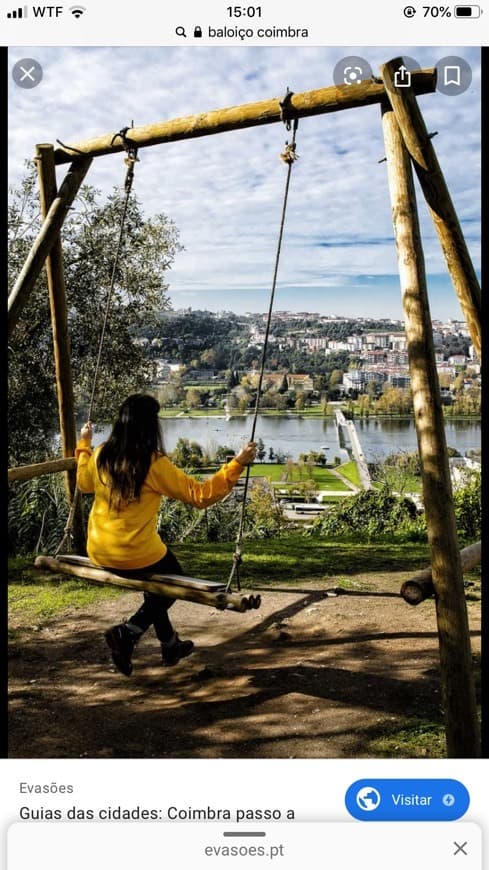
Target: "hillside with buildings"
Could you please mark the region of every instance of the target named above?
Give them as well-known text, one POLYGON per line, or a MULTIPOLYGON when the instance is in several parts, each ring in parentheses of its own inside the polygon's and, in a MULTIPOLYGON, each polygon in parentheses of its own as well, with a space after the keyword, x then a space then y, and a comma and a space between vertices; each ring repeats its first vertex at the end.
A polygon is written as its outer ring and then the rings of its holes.
MULTIPOLYGON (((338 317, 305 312, 276 311, 273 316, 261 402, 263 408, 303 410, 311 405, 342 399, 355 401, 366 396, 371 403, 396 390, 397 400, 404 399, 399 410, 409 410, 410 380, 406 336, 401 321, 338 317)), ((134 341, 142 347, 151 369, 154 387, 158 389, 164 407, 217 408, 245 411, 253 400, 265 337, 266 314, 235 315, 229 312, 196 311, 190 309, 162 313, 157 328, 135 337, 134 341)), ((433 321, 433 340, 443 402, 457 413, 476 414, 480 412, 481 368, 464 321, 433 321)))

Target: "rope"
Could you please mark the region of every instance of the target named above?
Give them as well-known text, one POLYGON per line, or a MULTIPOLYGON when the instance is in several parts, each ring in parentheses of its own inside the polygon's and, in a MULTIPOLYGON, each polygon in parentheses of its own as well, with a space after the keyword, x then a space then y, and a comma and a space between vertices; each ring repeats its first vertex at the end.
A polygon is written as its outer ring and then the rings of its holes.
MULTIPOLYGON (((134 178, 134 165, 138 161, 137 150, 126 137, 128 126, 113 136, 112 143, 119 135, 128 154, 124 162, 128 166, 124 184, 125 196, 119 230, 118 241, 104 307, 104 313, 93 379, 87 419, 91 421, 94 404, 96 388, 110 309, 122 244, 124 230, 130 196, 134 178)), ((80 495, 80 491, 76 483, 64 532, 63 537, 56 550, 55 557, 65 548, 70 552, 72 547, 73 527, 80 495)))
MULTIPOLYGON (((250 441, 254 440, 258 418, 262 386, 264 377, 267 352, 278 272, 287 207, 292 166, 297 158, 295 138, 298 126, 298 119, 296 116, 293 120, 293 129, 291 142, 286 141, 284 152, 279 156, 287 165, 287 171, 278 239, 264 341, 261 359, 258 385, 250 437, 250 441)), ((227 593, 236 577, 237 589, 241 590, 240 579, 240 564, 242 560, 242 541, 243 535, 250 474, 250 466, 247 465, 245 479, 241 514, 232 566, 226 589, 227 593)), ((291 130, 291 119, 289 111, 291 93, 287 88, 287 93, 281 105, 281 116, 287 128, 291 130)))

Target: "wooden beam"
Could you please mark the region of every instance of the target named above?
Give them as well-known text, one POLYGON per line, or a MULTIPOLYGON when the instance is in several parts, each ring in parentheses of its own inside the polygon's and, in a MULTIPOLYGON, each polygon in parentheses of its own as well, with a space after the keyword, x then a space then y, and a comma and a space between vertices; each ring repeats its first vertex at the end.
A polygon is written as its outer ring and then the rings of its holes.
POLYGON ((67 458, 52 460, 31 465, 16 467, 8 469, 8 483, 19 481, 23 481, 41 476, 69 470, 76 470, 77 463, 75 457, 67 457, 67 458))
MULTIPOLYGON (((428 567, 407 580, 402 584, 400 593, 406 602, 412 605, 417 605, 428 598, 432 597, 435 593, 435 589, 433 583, 431 567, 428 567)), ((464 574, 472 569, 481 563, 481 541, 462 549, 460 552, 462 570, 464 574)))
MULTIPOLYGON (((62 247, 60 234, 58 232, 46 261, 46 268, 49 294, 54 354, 62 453, 64 457, 73 457, 76 445, 76 428, 70 346, 68 330, 67 305, 62 247)), ((57 195, 57 186, 54 159, 54 147, 50 144, 39 144, 36 149, 36 158, 40 195, 41 213, 44 221, 57 195)), ((66 475, 66 486, 70 505, 74 495, 76 484, 76 469, 69 465, 66 475)), ((78 518, 79 531, 82 531, 81 511, 78 518)))
POLYGON ((460 554, 458 544, 441 400, 435 360, 431 322, 413 176, 409 154, 392 108, 387 102, 383 108, 383 125, 392 211, 400 277, 418 446, 420 456, 424 503, 427 522, 439 639, 441 679, 448 757, 477 757, 480 753, 480 742, 472 665, 469 630, 460 554))
MULTIPOLYGON (((280 98, 276 97, 268 100, 215 110, 131 129, 127 133, 130 143, 139 148, 170 142, 274 123, 281 121, 280 98)), ((300 118, 380 103, 385 96, 384 84, 373 81, 364 81, 354 86, 340 85, 294 94, 290 102, 290 108, 300 118)), ((122 139, 111 132, 95 138, 74 143, 71 148, 61 147, 55 150, 55 164, 70 162, 78 152, 94 157, 124 151, 122 139)), ((434 93, 436 86, 436 73, 434 69, 416 70, 412 75, 413 89, 417 94, 434 93)))
POLYGON ((35 561, 35 567, 78 577, 97 584, 106 585, 112 585, 140 592, 148 591, 158 595, 194 602, 222 610, 227 609, 242 612, 259 607, 261 602, 260 596, 224 592, 214 593, 202 591, 192 588, 187 588, 173 584, 161 575, 152 574, 142 575, 140 579, 132 579, 106 569, 68 564, 53 557, 47 556, 38 556, 35 561))
POLYGON ((437 233, 451 278, 479 360, 481 360, 481 329, 482 315, 480 286, 448 188, 412 88, 395 88, 393 84, 395 70, 399 68, 400 58, 388 62, 381 67, 381 74, 387 90, 389 100, 402 133, 405 145, 410 154, 437 233))
POLYGON ((22 310, 40 274, 46 259, 56 241, 68 210, 72 203, 86 174, 91 163, 91 157, 86 157, 75 160, 68 171, 56 197, 50 207, 35 241, 14 286, 9 296, 8 305, 8 334, 11 334, 20 316, 22 310))

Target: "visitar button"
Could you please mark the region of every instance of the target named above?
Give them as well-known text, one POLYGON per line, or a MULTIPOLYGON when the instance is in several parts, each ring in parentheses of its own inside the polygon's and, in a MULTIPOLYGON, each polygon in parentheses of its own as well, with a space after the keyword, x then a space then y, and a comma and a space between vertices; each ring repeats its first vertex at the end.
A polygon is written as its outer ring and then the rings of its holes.
POLYGON ((345 803, 348 811, 354 818, 367 821, 452 821, 465 815, 471 800, 467 789, 461 782, 451 779, 371 779, 357 780, 348 788, 345 798, 345 803))

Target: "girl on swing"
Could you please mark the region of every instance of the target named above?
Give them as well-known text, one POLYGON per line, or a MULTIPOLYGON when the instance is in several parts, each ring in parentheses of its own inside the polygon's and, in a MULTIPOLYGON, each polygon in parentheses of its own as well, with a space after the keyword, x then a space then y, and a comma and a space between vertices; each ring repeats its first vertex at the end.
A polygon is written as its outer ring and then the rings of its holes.
MULTIPOLYGON (((136 394, 127 398, 120 407, 117 420, 107 441, 92 451, 91 443, 93 427, 90 421, 83 426, 76 450, 78 487, 81 491, 95 495, 88 522, 87 551, 91 561, 98 566, 124 572, 128 577, 143 573, 184 574, 179 562, 157 533, 157 519, 162 496, 173 498, 202 509, 224 498, 233 488, 245 467, 255 461, 256 444, 250 441, 236 456, 205 482, 197 481, 172 464, 164 451, 158 418, 159 404, 151 395, 136 394)), ((161 645, 163 666, 171 666, 192 653, 195 644, 190 640, 180 640, 167 615, 174 599, 145 592, 143 604, 130 619, 107 630, 105 636, 114 664, 126 677, 132 673, 132 656, 136 643, 152 624, 161 645)))

